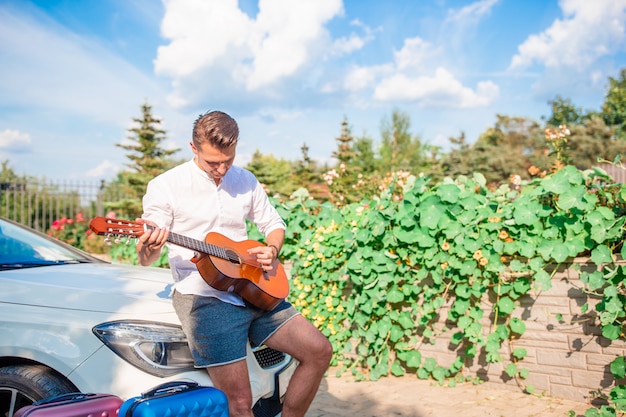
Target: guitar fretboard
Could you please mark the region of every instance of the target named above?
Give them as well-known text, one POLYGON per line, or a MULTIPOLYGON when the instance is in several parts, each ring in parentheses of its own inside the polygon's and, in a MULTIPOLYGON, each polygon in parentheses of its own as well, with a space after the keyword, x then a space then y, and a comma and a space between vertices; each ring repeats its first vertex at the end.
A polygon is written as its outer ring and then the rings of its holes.
MULTIPOLYGON (((170 232, 167 240, 172 243, 199 252, 224 259, 234 263, 240 263, 240 260, 236 253, 219 246, 213 245, 203 241, 195 239, 179 234, 172 232, 170 232)), ((153 230, 154 227, 147 225, 147 229, 153 230)))

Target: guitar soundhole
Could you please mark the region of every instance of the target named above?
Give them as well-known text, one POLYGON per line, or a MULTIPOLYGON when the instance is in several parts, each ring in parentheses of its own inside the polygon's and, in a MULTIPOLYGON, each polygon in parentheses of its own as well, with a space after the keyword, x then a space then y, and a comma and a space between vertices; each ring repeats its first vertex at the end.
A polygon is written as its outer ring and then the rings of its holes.
POLYGON ((236 264, 242 263, 241 262, 237 253, 231 250, 226 250, 226 259, 230 262, 236 264))

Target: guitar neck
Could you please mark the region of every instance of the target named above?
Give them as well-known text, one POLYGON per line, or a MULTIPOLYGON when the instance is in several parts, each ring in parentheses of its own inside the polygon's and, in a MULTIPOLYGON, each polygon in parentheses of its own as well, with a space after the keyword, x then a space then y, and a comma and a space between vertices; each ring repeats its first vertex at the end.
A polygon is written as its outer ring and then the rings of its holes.
MULTIPOLYGON (((182 247, 213 256, 232 261, 233 260, 225 248, 207 243, 207 242, 195 239, 179 234, 170 231, 167 241, 182 247)), ((154 227, 148 225, 147 228, 153 231, 154 227)))

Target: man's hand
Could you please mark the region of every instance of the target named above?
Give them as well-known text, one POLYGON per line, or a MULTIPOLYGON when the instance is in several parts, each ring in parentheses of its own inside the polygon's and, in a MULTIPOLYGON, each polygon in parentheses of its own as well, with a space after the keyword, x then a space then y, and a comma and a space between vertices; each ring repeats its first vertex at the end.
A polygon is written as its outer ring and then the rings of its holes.
POLYGON ((167 241, 169 234, 169 230, 166 228, 158 228, 153 222, 145 220, 141 218, 137 218, 135 222, 138 224, 151 225, 151 228, 144 227, 144 233, 138 238, 137 247, 137 252, 140 264, 144 266, 150 265, 158 260, 163 246, 167 241))
POLYGON ((261 268, 265 271, 271 271, 274 267, 274 262, 278 257, 278 250, 276 246, 272 245, 266 246, 260 246, 248 249, 248 253, 251 255, 256 255, 257 262, 260 264, 261 268))

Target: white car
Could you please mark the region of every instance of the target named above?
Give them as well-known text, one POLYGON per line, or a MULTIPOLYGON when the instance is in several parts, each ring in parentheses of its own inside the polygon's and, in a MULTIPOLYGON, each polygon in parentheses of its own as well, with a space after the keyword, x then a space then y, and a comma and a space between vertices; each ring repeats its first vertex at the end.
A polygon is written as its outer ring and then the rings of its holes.
MULTIPOLYGON (((193 380, 201 385, 212 386, 206 370, 194 368, 190 352, 170 299, 172 278, 169 270, 108 263, 18 224, 0 218, 0 416, 12 417, 15 411, 38 400, 67 392, 110 393, 125 399, 136 396, 159 384, 174 380, 193 380)), ((256 416, 280 416, 281 400, 289 380, 297 364, 289 355, 262 346, 255 349, 249 348, 248 363, 256 416)))

